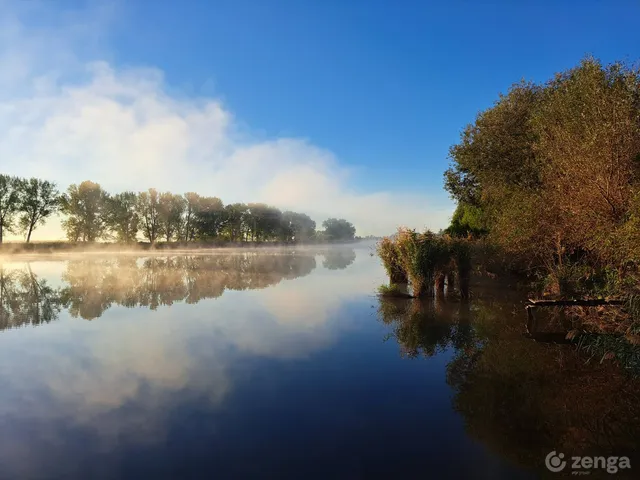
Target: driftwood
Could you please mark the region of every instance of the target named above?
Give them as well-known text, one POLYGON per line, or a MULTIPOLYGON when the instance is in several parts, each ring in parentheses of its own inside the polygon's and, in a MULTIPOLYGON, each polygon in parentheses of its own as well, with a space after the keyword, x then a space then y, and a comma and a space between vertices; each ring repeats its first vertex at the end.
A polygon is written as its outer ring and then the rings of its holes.
POLYGON ((574 306, 619 306, 625 304, 625 300, 619 299, 593 299, 571 300, 539 300, 529 299, 525 307, 527 314, 527 333, 531 335, 535 334, 535 326, 536 320, 533 311, 535 308, 544 307, 553 307, 557 306, 561 307, 574 306))

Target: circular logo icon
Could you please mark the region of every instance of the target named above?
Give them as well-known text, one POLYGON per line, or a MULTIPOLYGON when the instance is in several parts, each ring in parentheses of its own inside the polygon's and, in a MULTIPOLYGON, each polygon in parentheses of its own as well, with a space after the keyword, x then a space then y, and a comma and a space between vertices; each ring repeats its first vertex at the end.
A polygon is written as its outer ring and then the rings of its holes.
POLYGON ((567 462, 562 459, 566 456, 562 453, 558 453, 555 451, 551 451, 545 458, 545 464, 548 470, 552 472, 558 472, 562 471, 565 467, 567 462))

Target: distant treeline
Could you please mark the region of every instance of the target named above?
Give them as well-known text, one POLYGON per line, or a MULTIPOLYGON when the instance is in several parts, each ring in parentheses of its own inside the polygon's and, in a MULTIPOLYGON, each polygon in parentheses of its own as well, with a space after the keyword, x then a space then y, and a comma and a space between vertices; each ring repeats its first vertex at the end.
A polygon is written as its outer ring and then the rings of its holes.
POLYGON ((499 97, 491 108, 479 113, 474 122, 466 127, 459 142, 450 149, 451 168, 445 173, 445 187, 459 204, 447 233, 456 236, 484 237, 492 244, 501 248, 508 260, 520 270, 539 274, 548 292, 565 295, 594 294, 617 294, 639 290, 640 250, 640 71, 623 63, 603 65, 596 59, 586 58, 576 67, 557 74, 544 84, 521 82, 499 97))
POLYGON ((27 243, 36 228, 57 212, 65 216, 62 226, 70 242, 94 242, 100 240, 109 240, 124 243, 136 243, 140 237, 152 244, 158 241, 175 241, 186 242, 223 240, 231 242, 326 242, 355 240, 355 227, 345 219, 329 218, 322 223, 323 231, 316 231, 316 222, 304 213, 285 211, 263 203, 237 203, 224 205, 220 198, 202 196, 191 191, 183 195, 169 192, 158 192, 154 187, 142 192, 128 191, 111 195, 98 184, 90 181, 72 185, 61 195, 54 183, 36 178, 26 179, 0 174, 0 244, 4 233, 24 233, 27 243))

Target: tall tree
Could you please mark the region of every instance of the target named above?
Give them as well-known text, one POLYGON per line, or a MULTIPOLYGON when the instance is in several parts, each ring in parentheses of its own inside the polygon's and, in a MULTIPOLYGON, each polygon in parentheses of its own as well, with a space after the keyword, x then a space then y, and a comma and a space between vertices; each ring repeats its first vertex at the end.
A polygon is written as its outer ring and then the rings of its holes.
POLYGON ((137 240, 137 236, 140 226, 140 218, 136 209, 138 195, 134 192, 129 191, 114 195, 108 199, 106 211, 106 225, 115 235, 116 239, 121 242, 128 243, 135 243, 137 240))
POLYGON ((30 241, 32 233, 38 225, 44 224, 44 222, 60 208, 60 195, 54 183, 48 181, 35 178, 21 181, 21 188, 22 192, 20 204, 20 208, 21 214, 19 219, 21 231, 26 234, 26 242, 30 241))
POLYGON ((19 209, 21 197, 21 181, 16 177, 2 174, 0 177, 0 243, 2 243, 5 230, 11 234, 13 227, 13 223, 15 215, 19 209))
POLYGON ((161 233, 169 243, 173 238, 179 239, 183 221, 183 214, 185 211, 187 201, 180 195, 175 195, 169 192, 163 192, 159 198, 159 216, 161 233))
POLYGON ((74 241, 94 242, 104 235, 106 226, 105 222, 106 206, 108 195, 99 184, 89 181, 85 181, 78 185, 72 184, 61 198, 60 205, 61 212, 69 217, 61 223, 66 232, 69 240, 74 241))
POLYGON ((156 189, 151 188, 147 191, 138 193, 136 208, 141 220, 141 226, 143 235, 150 243, 154 244, 161 233, 160 208, 159 199, 159 195, 156 189))

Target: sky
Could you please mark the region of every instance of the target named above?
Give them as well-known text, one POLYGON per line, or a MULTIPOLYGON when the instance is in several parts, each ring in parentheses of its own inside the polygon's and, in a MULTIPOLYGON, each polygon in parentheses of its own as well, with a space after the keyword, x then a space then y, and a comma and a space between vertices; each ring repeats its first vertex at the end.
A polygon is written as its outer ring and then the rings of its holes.
MULTIPOLYGON (((458 141, 461 130, 519 79, 543 81, 592 54, 606 63, 616 60, 640 61, 640 1, 452 2, 351 0, 236 0, 136 1, 0 1, 0 173, 53 179, 61 190, 84 180, 96 181, 110 192, 155 188, 180 193, 189 191, 218 196, 225 202, 264 202, 311 215, 319 224, 328 217, 343 217, 355 224, 359 235, 390 235, 398 225, 439 230, 447 226, 455 206, 441 185, 449 147, 458 141)), ((64 237, 55 219, 34 233, 35 241, 64 237)))

